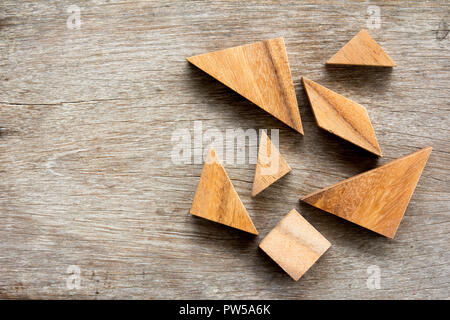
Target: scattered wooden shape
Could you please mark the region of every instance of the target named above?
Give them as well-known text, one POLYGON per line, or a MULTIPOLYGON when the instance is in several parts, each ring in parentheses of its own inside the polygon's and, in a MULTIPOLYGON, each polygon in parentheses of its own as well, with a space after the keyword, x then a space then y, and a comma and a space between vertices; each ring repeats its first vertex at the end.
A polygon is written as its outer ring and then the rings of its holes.
POLYGON ((275 145, 271 141, 263 129, 261 136, 256 167, 252 191, 252 196, 255 196, 292 170, 286 161, 279 152, 275 145))
POLYGON ((297 282, 305 273, 331 245, 327 239, 325 238, 293 208, 262 241, 259 246, 269 256, 286 272, 297 282))
POLYGON ((368 114, 365 108, 359 104, 337 93, 322 86, 315 82, 303 77, 302 80, 314 114, 318 126, 380 157, 382 156, 381 150, 379 145, 368 114))
POLYGON ((326 64, 341 65, 373 66, 388 67, 394 67, 397 65, 382 48, 369 34, 365 29, 363 29, 340 50, 326 62, 326 64))
POLYGON ((213 148, 211 148, 206 159, 190 211, 191 214, 235 228, 257 235, 258 233, 241 200, 240 199, 213 148))
POLYGON ((303 135, 303 129, 294 88, 283 37, 264 41, 203 54, 187 58, 188 61, 221 82, 303 135))
POLYGON ((334 185, 305 196, 301 200, 323 210, 390 238, 394 238, 405 211, 432 149, 430 146, 379 167, 355 176, 334 185))

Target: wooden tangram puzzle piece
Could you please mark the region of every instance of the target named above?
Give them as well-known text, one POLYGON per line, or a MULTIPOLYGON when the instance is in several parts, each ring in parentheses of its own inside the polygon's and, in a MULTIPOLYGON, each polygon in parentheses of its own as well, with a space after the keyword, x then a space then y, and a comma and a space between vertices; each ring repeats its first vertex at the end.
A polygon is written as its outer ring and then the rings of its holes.
POLYGON ((255 173, 252 192, 252 196, 255 196, 276 181, 291 171, 291 169, 284 158, 281 155, 276 147, 271 141, 263 129, 261 136, 255 173))
POLYGON ((256 43, 203 54, 187 58, 188 61, 221 82, 283 122, 303 135, 303 129, 292 79, 283 38, 277 38, 256 43))
POLYGON ((210 220, 232 227, 257 235, 258 233, 253 223, 232 184, 229 178, 214 151, 211 147, 209 151, 194 198, 190 212, 192 214, 210 220))
POLYGON ((368 33, 365 29, 363 29, 355 36, 339 51, 326 62, 326 64, 343 65, 375 66, 388 67, 396 67, 395 63, 382 48, 368 33))
POLYGON ((267 254, 285 271, 296 281, 300 279, 303 275, 331 245, 327 239, 326 239, 310 224, 294 209, 293 209, 281 220, 275 228, 271 230, 269 234, 264 238, 259 247, 267 254))
POLYGON ((314 114, 318 126, 342 138, 359 146, 364 149, 381 157, 382 154, 367 112, 365 108, 357 103, 310 80, 303 77, 302 80, 314 114))
POLYGON ((423 170, 432 149, 430 146, 408 155, 395 160, 385 165, 355 176, 329 187, 313 193, 301 199, 303 201, 323 210, 350 221, 387 237, 393 238, 401 221, 410 199, 423 170))

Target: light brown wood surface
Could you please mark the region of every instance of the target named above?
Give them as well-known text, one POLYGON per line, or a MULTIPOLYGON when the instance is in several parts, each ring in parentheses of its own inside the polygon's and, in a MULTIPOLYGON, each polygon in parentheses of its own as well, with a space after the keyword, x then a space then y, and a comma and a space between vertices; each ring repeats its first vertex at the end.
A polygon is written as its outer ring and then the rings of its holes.
POLYGON ((365 29, 363 29, 355 35, 349 42, 326 62, 327 64, 344 65, 370 66, 383 67, 395 67, 396 64, 383 49, 370 35, 365 29))
POLYGON ((213 148, 211 148, 208 153, 205 163, 190 211, 191 214, 238 229, 257 235, 258 233, 242 202, 232 184, 213 148))
POLYGON ((450 151, 449 65, 450 57, 448 0, 424 1, 221 1, 81 1, 1 0, 0 11, 0 298, 159 299, 189 298, 198 299, 448 299, 450 290, 450 151), (293 170, 253 199, 251 194, 258 148, 244 164, 222 162, 232 183, 259 232, 258 236, 193 216, 189 213, 204 163, 172 163, 173 131, 188 128, 194 154, 194 121, 203 123, 202 133, 215 128, 224 134, 229 129, 279 129, 279 150, 293 170), (300 201, 299 197, 407 155, 429 144, 433 150, 393 241, 300 201), (305 135, 301 135, 185 60, 188 56, 280 37, 284 38, 305 135), (301 80, 303 75, 367 107, 384 158, 378 158, 317 126, 301 80), (259 243, 293 207, 333 245, 297 283, 258 247, 259 243), (377 68, 324 66, 325 62, 368 23, 368 5, 380 6, 380 28, 368 31, 399 65, 397 68, 377 68), (81 29, 67 29, 68 7, 76 3, 81 9, 81 29), (66 284, 71 264, 80 267, 80 288, 69 289, 66 284), (366 286, 372 265, 380 267, 380 289, 366 286))
POLYGON ((265 253, 269 256, 285 271, 297 282, 310 267, 320 258, 331 245, 328 240, 323 237, 317 230, 294 209, 292 209, 268 234, 262 241, 259 246, 265 253))
POLYGON ((307 203, 390 238, 394 238, 397 230, 431 152, 432 148, 428 147, 391 162, 383 166, 358 175, 326 188, 313 193, 302 198, 302 201, 307 203))
POLYGON ((187 58, 188 61, 229 87, 303 135, 303 129, 302 125, 285 46, 283 38, 277 38, 217 51, 187 58))
POLYGON ((355 102, 304 77, 301 78, 318 126, 378 156, 383 156, 379 145, 367 111, 364 107, 355 102))
POLYGON ((252 196, 254 197, 275 182, 291 171, 291 169, 286 161, 277 148, 268 137, 265 131, 262 131, 258 152, 258 156, 252 190, 252 196))

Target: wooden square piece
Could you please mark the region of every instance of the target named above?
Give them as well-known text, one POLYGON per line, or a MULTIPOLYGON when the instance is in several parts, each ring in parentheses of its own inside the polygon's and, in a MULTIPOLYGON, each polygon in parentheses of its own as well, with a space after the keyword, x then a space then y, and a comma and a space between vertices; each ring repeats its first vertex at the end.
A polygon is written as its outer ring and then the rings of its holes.
POLYGON ((318 259, 331 245, 327 239, 326 239, 310 224, 293 208, 264 239, 258 246, 268 255, 285 271, 296 281, 300 279, 303 275, 318 259))

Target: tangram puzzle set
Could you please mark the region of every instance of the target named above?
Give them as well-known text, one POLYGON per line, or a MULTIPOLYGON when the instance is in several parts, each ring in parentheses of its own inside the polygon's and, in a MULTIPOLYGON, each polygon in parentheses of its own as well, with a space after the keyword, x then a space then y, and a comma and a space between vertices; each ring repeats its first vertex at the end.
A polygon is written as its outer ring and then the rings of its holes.
MULTIPOLYGON (((305 196, 300 199, 311 205, 390 238, 394 237, 432 149, 428 147, 305 196)), ((190 57, 188 61, 263 109, 299 133, 304 134, 283 38, 279 38, 190 57)), ((302 81, 318 126, 380 157, 382 153, 368 114, 363 106, 303 76, 302 81)), ((331 245, 318 231, 293 208, 269 233, 258 246, 295 280, 299 279, 331 245)), ((190 212, 194 215, 257 235, 257 230, 212 147, 207 156, 190 212)), ((395 63, 364 29, 353 38, 325 64, 383 67, 396 67, 395 63)), ((291 168, 264 131, 262 131, 251 196, 255 196, 288 173, 291 168), (277 162, 274 171, 272 167, 273 160, 277 162)))

